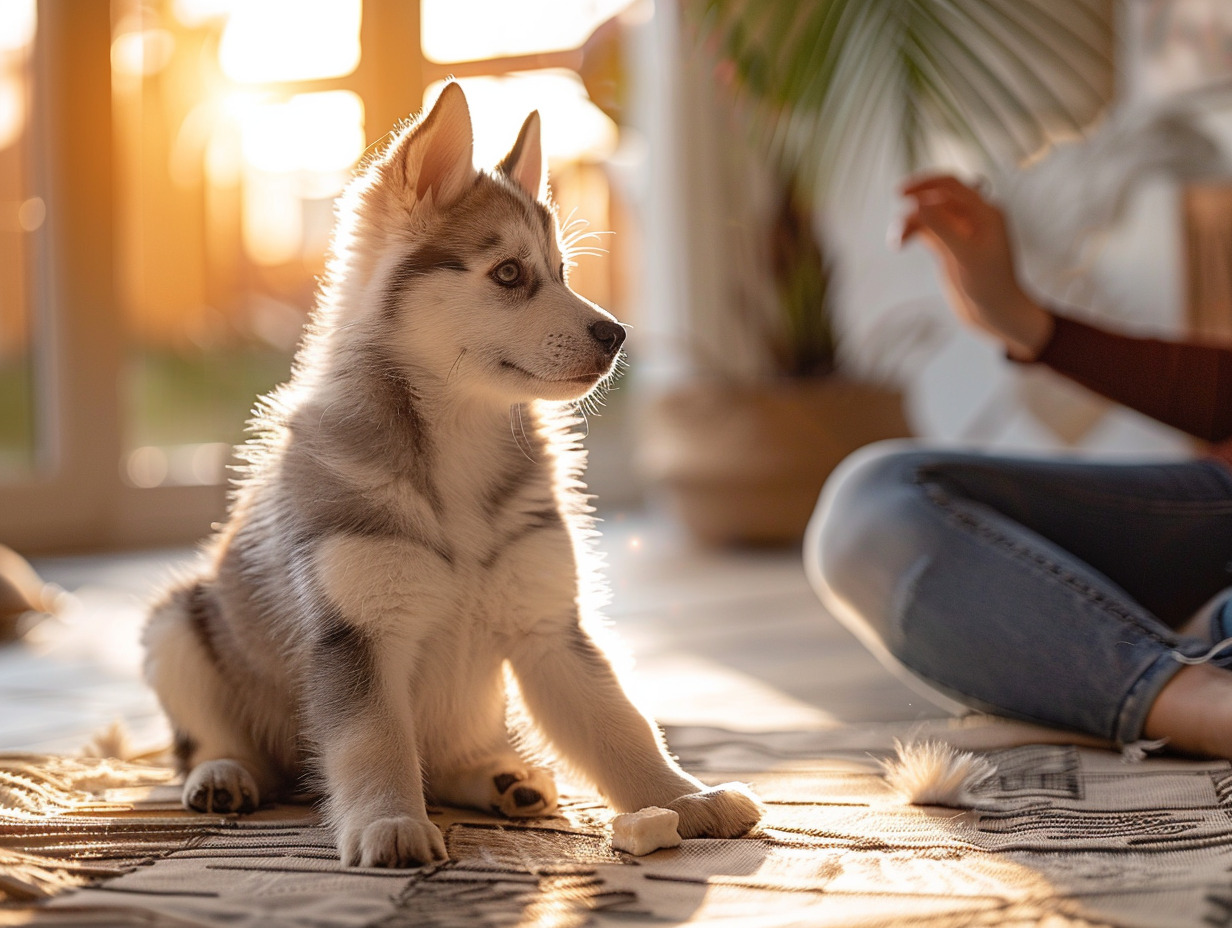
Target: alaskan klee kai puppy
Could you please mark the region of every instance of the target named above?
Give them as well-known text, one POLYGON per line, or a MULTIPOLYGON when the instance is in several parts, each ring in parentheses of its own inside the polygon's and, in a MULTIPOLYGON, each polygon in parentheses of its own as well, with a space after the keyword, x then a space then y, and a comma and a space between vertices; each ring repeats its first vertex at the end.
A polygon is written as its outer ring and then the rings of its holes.
POLYGON ((474 169, 469 109, 459 85, 449 84, 430 113, 405 129, 361 171, 342 199, 326 279, 289 383, 263 400, 229 512, 198 573, 172 587, 154 607, 145 634, 147 675, 174 727, 188 809, 247 812, 278 791, 309 781, 321 791, 344 864, 397 866, 446 858, 445 842, 425 811, 427 800, 525 817, 551 812, 557 797, 551 773, 525 760, 506 724, 506 664, 535 723, 557 753, 622 812, 655 805, 678 811, 682 836, 735 837, 759 821, 761 805, 737 784, 708 789, 671 760, 654 725, 630 704, 608 660, 587 631, 579 587, 588 512, 578 479, 584 459, 569 431, 573 405, 609 376, 626 334, 611 316, 568 289, 555 215, 547 205, 538 113, 531 113, 506 159, 491 173, 474 169))

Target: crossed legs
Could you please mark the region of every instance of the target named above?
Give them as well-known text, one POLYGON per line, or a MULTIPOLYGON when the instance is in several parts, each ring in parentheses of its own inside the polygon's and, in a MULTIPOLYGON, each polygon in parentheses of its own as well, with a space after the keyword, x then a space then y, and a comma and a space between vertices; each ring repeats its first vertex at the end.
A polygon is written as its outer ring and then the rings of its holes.
POLYGON ((904 442, 868 448, 845 463, 827 485, 806 541, 806 567, 822 600, 884 661, 948 707, 958 704, 1120 741, 1165 737, 1178 750, 1232 757, 1232 673, 1213 663, 1185 665, 1175 655, 1200 656, 1210 649, 1219 629, 1182 627, 1203 604, 1232 583, 1232 473, 1208 461, 1132 465, 994 456, 922 449, 904 442))

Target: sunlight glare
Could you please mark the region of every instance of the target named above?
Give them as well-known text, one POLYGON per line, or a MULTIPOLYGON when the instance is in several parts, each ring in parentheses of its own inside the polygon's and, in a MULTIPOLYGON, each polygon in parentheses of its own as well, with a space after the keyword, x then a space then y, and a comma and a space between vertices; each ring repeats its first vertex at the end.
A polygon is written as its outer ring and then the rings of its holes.
POLYGON ((138 77, 156 74, 168 65, 175 51, 175 39, 170 31, 163 29, 138 29, 119 33, 112 42, 111 53, 112 69, 122 75, 138 77))
POLYGON ((17 214, 18 224, 24 232, 33 232, 41 228, 46 218, 46 202, 40 197, 32 197, 23 201, 18 208, 17 214))
POLYGON ((276 102, 242 101, 239 106, 243 158, 250 165, 260 170, 276 173, 301 171, 320 174, 346 173, 365 149, 363 103, 353 91, 338 90, 294 95, 289 100, 276 102))
POLYGON ((213 19, 219 19, 230 15, 239 4, 239 0, 174 0, 172 11, 175 18, 182 24, 191 28, 200 26, 213 19))
POLYGON ((165 482, 168 472, 167 456, 163 449, 151 446, 144 446, 135 449, 130 453, 126 462, 125 475, 131 485, 140 488, 150 488, 160 486, 165 482))
POLYGON ((838 722, 834 715, 767 681, 710 658, 673 648, 665 639, 661 646, 638 654, 638 672, 623 682, 635 704, 662 724, 715 726, 733 730, 806 730, 831 728, 838 722))
MULTIPOLYGON (((361 157, 365 145, 362 101, 354 92, 340 90, 295 95, 284 101, 271 101, 240 93, 229 99, 227 109, 239 125, 239 152, 243 167, 243 239, 246 251, 258 264, 275 265, 297 260, 303 245, 303 200, 328 198, 340 192, 354 163, 361 157)), ((226 162, 225 144, 218 157, 226 162)))
POLYGON ((521 0, 517 4, 505 0, 421 0, 421 42, 424 53, 429 59, 440 62, 462 61, 572 49, 580 46, 598 26, 630 5, 631 0, 521 0))
POLYGON ((24 89, 21 81, 15 76, 0 72, 0 151, 15 143, 21 136, 26 124, 26 107, 24 89))
MULTIPOLYGON (((211 134, 205 147, 204 168, 211 187, 218 189, 232 188, 239 185, 243 169, 243 161, 241 149, 241 134, 221 128, 211 134)), ((192 185, 193 177, 188 173, 190 162, 188 156, 181 156, 182 173, 188 187, 192 185)))
POLYGON ((36 0, 0 0, 0 54, 25 50, 32 42, 35 35, 37 17, 36 10, 36 0))
POLYGON ((235 6, 225 26, 219 50, 219 59, 224 75, 237 82, 254 83, 322 79, 346 76, 354 71, 360 60, 361 0, 250 0, 235 6))
MULTIPOLYGON (((489 168, 499 162, 512 146, 522 123, 531 110, 538 109, 541 117, 544 153, 549 160, 601 159, 611 154, 617 144, 617 129, 614 123, 589 101, 582 81, 570 71, 551 70, 498 77, 461 78, 458 82, 464 90, 470 107, 475 134, 474 153, 476 164, 489 168)), ((425 106, 433 105, 444 85, 437 81, 425 91, 425 106)))
POLYGON ((245 250, 255 263, 270 266, 290 263, 299 257, 303 239, 303 212, 297 179, 293 175, 269 173, 255 170, 246 172, 243 185, 242 236, 245 250))

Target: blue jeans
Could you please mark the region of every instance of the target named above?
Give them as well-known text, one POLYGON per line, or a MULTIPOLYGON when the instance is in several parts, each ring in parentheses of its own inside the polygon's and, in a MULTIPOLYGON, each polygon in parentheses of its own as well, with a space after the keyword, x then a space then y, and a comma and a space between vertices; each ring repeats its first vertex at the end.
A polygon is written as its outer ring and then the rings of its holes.
POLYGON ((1232 608, 1219 610, 1197 630, 1177 631, 1232 583, 1232 471, 1212 461, 1130 464, 1006 457, 928 449, 911 443, 893 442, 868 447, 849 458, 828 482, 806 537, 806 566, 814 586, 832 612, 893 670, 905 669, 944 705, 948 702, 1128 743, 1140 738, 1147 713, 1165 683, 1183 666, 1176 655, 1196 657, 1232 633, 1232 608))

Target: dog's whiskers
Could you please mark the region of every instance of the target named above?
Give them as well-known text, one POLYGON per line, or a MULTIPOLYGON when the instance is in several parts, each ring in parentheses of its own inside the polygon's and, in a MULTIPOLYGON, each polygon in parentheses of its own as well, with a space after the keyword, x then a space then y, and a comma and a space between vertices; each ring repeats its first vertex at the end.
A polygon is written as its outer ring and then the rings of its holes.
POLYGON ((598 240, 601 236, 615 234, 610 231, 600 231, 590 230, 586 219, 574 218, 572 210, 560 228, 560 244, 562 255, 571 267, 575 265, 574 257, 583 255, 587 256, 602 257, 608 253, 607 249, 596 246, 582 246, 582 242, 598 240))
POLYGON ((453 363, 448 372, 446 378, 446 385, 450 382, 457 371, 466 353, 467 349, 464 347, 460 351, 458 356, 453 363))
POLYGON ((534 453, 534 449, 527 434, 523 418, 523 404, 518 403, 510 405, 510 423, 511 433, 518 448, 531 463, 538 463, 534 453))

